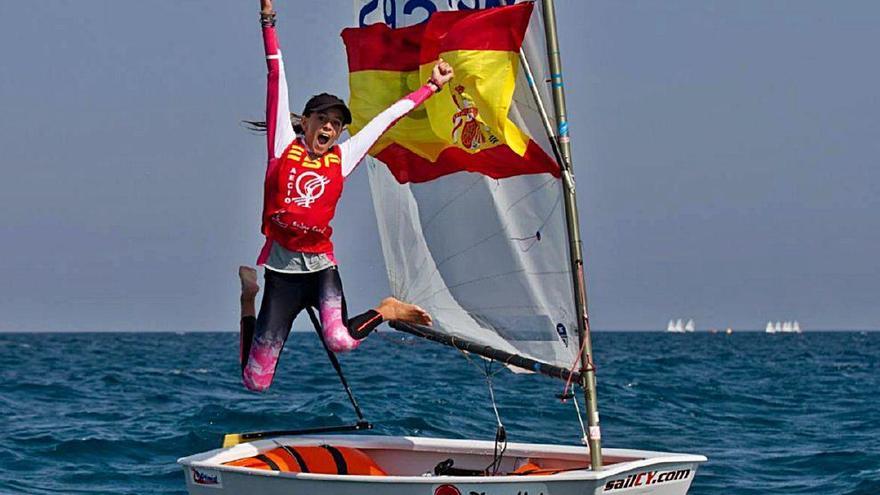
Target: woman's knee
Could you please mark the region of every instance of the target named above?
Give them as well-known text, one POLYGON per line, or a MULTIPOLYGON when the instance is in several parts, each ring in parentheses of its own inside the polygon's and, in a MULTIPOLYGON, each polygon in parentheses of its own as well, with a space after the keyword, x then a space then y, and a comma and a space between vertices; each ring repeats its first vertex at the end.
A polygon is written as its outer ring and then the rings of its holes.
POLYGON ((347 352, 353 350, 358 347, 361 341, 352 338, 346 326, 340 320, 325 325, 322 333, 326 344, 329 349, 336 353, 347 352))

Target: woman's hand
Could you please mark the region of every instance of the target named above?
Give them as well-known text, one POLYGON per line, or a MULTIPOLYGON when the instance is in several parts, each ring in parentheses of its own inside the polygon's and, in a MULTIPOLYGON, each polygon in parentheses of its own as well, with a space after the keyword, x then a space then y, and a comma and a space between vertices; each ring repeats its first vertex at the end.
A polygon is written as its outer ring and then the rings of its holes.
POLYGON ((433 67, 431 76, 429 82, 438 88, 435 90, 438 91, 455 76, 452 66, 441 58, 440 58, 435 66, 433 67))
POLYGON ((261 0, 261 13, 264 14, 270 14, 274 11, 273 10, 272 0, 261 0))

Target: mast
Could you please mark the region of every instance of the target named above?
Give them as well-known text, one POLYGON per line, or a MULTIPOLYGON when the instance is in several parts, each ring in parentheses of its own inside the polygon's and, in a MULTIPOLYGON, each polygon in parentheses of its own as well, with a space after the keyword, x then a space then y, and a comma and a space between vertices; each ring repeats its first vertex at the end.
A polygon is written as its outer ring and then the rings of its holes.
POLYGON ((564 199, 572 278, 578 322, 578 333, 582 346, 580 359, 581 365, 581 384, 584 389, 588 424, 588 441, 592 470, 601 470, 603 466, 601 450, 601 434, 597 401, 595 368, 593 364, 583 256, 579 227, 574 176, 572 167, 570 142, 567 119, 561 61, 557 33, 554 0, 542 0, 543 14, 547 48, 551 74, 552 90, 557 128, 557 140, 562 157, 561 167, 562 171, 564 199))

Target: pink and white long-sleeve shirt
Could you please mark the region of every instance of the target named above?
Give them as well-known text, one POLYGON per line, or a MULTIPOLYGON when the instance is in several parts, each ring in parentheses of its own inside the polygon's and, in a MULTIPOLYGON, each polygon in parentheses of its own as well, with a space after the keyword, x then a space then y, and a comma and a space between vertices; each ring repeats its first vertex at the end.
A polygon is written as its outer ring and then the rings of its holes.
POLYGON ((267 238, 257 263, 277 271, 292 272, 316 271, 335 264, 329 226, 346 177, 353 172, 372 146, 388 128, 431 96, 433 92, 430 85, 425 85, 398 101, 373 119, 359 132, 337 146, 324 156, 313 159, 296 150, 309 151, 303 140, 297 137, 290 120, 289 97, 283 60, 274 26, 263 26, 263 35, 268 71, 266 110, 268 160, 266 174, 264 197, 263 232, 267 238))

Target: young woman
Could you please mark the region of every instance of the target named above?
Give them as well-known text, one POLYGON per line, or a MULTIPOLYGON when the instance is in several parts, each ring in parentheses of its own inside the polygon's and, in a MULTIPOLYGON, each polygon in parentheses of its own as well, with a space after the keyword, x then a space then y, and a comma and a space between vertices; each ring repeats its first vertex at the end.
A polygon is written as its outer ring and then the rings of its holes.
POLYGON ((369 149, 389 127, 444 86, 453 76, 453 69, 440 59, 425 85, 405 97, 377 116, 358 133, 343 143, 337 144, 339 136, 351 121, 351 114, 343 100, 325 93, 314 96, 305 104, 297 134, 291 122, 284 66, 275 30, 275 16, 271 0, 261 0, 261 19, 268 70, 267 110, 265 127, 267 135, 268 163, 265 181, 262 229, 267 239, 257 262, 265 267, 265 291, 258 317, 255 310, 255 297, 259 290, 255 269, 241 266, 239 273, 242 286, 241 305, 242 310, 240 350, 243 384, 251 390, 261 391, 270 387, 280 354, 297 314, 309 306, 318 308, 325 342, 333 352, 350 351, 383 321, 395 320, 426 325, 431 323, 431 317, 419 307, 388 297, 375 308, 352 318, 348 318, 339 274, 330 237, 333 230, 330 226, 345 179, 363 158, 369 149))

